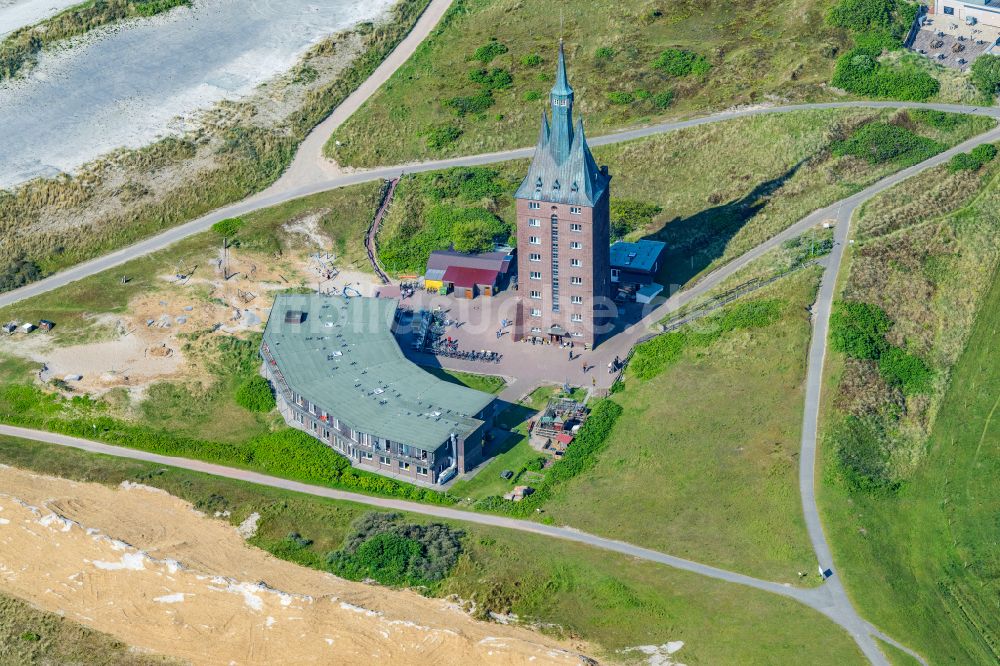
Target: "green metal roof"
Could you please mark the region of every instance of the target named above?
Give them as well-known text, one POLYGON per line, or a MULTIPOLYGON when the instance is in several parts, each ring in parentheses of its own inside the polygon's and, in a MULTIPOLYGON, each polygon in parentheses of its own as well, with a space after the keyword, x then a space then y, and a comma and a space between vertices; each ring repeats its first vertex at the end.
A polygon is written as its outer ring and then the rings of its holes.
POLYGON ((434 452, 453 433, 460 437, 469 434, 482 423, 473 417, 493 401, 494 396, 442 380, 420 368, 404 356, 391 330, 397 304, 396 299, 352 298, 314 294, 279 294, 276 298, 264 332, 264 339, 279 369, 291 389, 355 430, 434 452), (286 317, 286 312, 305 312, 303 321, 296 323, 298 316, 286 317))

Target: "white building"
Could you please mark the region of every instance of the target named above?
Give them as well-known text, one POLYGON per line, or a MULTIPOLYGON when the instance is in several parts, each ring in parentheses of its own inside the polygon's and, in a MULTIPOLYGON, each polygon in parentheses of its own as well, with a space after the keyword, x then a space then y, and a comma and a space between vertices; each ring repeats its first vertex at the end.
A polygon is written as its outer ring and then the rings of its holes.
POLYGON ((964 23, 970 25, 983 25, 995 28, 1000 28, 1000 0, 935 0, 934 7, 934 14, 945 19, 952 19, 957 23, 964 23))

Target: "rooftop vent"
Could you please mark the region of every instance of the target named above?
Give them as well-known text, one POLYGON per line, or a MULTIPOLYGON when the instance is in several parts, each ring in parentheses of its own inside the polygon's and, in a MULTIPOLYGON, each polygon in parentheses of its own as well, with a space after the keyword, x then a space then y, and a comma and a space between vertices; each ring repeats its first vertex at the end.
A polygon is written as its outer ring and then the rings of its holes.
POLYGON ((284 319, 285 323, 289 323, 298 324, 303 323, 306 317, 306 312, 298 310, 287 310, 284 319))

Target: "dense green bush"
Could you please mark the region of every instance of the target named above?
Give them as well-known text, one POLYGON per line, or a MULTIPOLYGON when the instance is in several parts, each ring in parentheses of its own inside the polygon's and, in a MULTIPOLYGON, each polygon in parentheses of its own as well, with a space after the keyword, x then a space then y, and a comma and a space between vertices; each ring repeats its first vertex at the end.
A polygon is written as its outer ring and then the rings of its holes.
POLYGON ((827 18, 829 24, 852 31, 856 45, 882 50, 891 50, 900 48, 919 10, 919 6, 915 3, 904 0, 841 0, 829 10, 827 18))
POLYGON ((10 262, 0 273, 0 292, 12 290, 39 279, 43 276, 39 265, 23 256, 10 262))
POLYGON ((674 94, 672 91, 664 91, 654 94, 652 98, 654 107, 659 110, 666 109, 673 102, 674 94))
POLYGON ((711 68, 711 64, 702 56, 691 51, 676 49, 667 49, 660 54, 654 62, 653 66, 674 77, 682 77, 690 74, 705 75, 711 68))
POLYGON ((836 350, 858 359, 877 359, 886 347, 885 335, 891 326, 891 322, 885 312, 877 306, 865 303, 852 301, 839 301, 834 304, 830 320, 830 333, 832 345, 836 350))
POLYGON ((924 101, 937 94, 940 88, 939 82, 927 72, 914 66, 890 67, 881 63, 878 59, 882 51, 882 46, 859 46, 850 50, 838 59, 831 84, 850 92, 868 97, 906 101, 924 101))
POLYGON ((543 96, 541 92, 534 90, 529 90, 524 93, 523 98, 524 101, 529 102, 537 101, 543 98, 543 96))
POLYGON ((954 129, 969 122, 969 117, 963 114, 946 112, 930 109, 909 109, 906 113, 914 120, 938 129, 947 130, 954 129))
POLYGON ((993 144, 982 144, 973 149, 970 153, 959 153, 953 156, 948 165, 949 171, 954 172, 965 170, 977 170, 996 157, 997 149, 993 144))
POLYGON ((541 56, 535 53, 536 54, 529 54, 522 57, 520 61, 522 65, 529 67, 537 67, 542 64, 543 60, 541 56))
POLYGON ((484 208, 470 208, 444 204, 436 204, 425 210, 421 227, 412 229, 407 233, 379 240, 379 256, 386 270, 393 272, 423 272, 430 251, 446 249, 452 246, 466 248, 459 251, 480 251, 490 249, 493 242, 509 242, 512 231, 512 227, 484 208))
POLYGON ((613 48, 607 47, 600 47, 595 50, 594 56, 596 60, 601 61, 608 61, 614 58, 615 52, 613 48))
POLYGON ((621 238, 632 232, 649 227, 657 215, 662 212, 662 207, 654 203, 627 199, 612 199, 610 203, 610 216, 612 236, 616 238, 621 238))
POLYGON ((462 129, 454 125, 445 125, 428 129, 426 133, 426 145, 433 150, 439 150, 447 146, 455 141, 462 135, 462 129))
POLYGON ((490 91, 506 89, 513 85, 513 78, 511 74, 508 70, 501 68, 494 68, 490 70, 482 69, 473 70, 469 74, 469 80, 480 85, 485 89, 490 91))
POLYGON ((971 68, 971 80, 981 94, 991 100, 995 99, 1000 88, 1000 56, 989 54, 984 54, 975 60, 971 68))
POLYGON ((871 122, 862 126, 846 139, 834 142, 832 146, 833 153, 838 156, 851 155, 867 160, 870 164, 879 164, 894 161, 910 164, 916 164, 940 152, 945 147, 930 138, 920 136, 907 128, 895 124, 883 122, 871 122))
POLYGON ((473 56, 474 59, 486 64, 490 63, 495 58, 508 52, 508 47, 502 43, 494 40, 476 49, 473 56))
POLYGON ((462 549, 461 542, 464 532, 439 523, 425 525, 401 523, 399 514, 368 512, 356 521, 340 550, 328 553, 327 564, 336 575, 355 580, 373 579, 386 585, 428 586, 445 578, 457 562, 462 549))
POLYGON ((634 95, 628 92, 618 91, 614 91, 607 94, 608 99, 612 104, 621 105, 629 104, 635 100, 634 95))
POLYGON ((256 375, 239 384, 235 394, 235 402, 251 412, 266 413, 272 410, 276 407, 275 397, 270 383, 263 377, 256 375))
POLYGON ((933 373, 922 359, 897 347, 889 347, 881 355, 878 360, 879 372, 890 385, 899 386, 906 395, 925 393, 930 390, 933 373))

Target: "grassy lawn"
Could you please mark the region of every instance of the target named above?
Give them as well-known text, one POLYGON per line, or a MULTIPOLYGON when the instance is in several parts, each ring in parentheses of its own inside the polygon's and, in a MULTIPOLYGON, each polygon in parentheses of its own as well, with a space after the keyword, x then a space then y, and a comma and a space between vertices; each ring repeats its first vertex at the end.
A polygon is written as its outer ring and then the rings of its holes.
MULTIPOLYGON (((773 580, 800 584, 799 572, 810 573, 805 582, 815 582, 815 561, 804 527, 798 490, 798 452, 802 409, 805 356, 810 330, 806 306, 813 301, 818 270, 810 269, 769 286, 752 297, 777 304, 777 319, 765 327, 723 333, 706 346, 688 344, 648 380, 636 375, 638 352, 621 391, 612 396, 624 409, 595 467, 562 486, 544 510, 555 522, 644 545, 676 555, 773 580), (637 506, 644 519, 635 520, 637 506)), ((711 333, 711 319, 694 326, 692 334, 711 333)))
POLYGON ((996 335, 1000 314, 1000 282, 996 273, 1000 252, 996 236, 1000 165, 994 163, 974 172, 928 174, 885 193, 866 207, 857 223, 858 241, 850 255, 850 272, 843 285, 844 298, 876 305, 886 312, 892 324, 886 337, 923 359, 934 375, 927 390, 913 394, 890 385, 864 362, 833 353, 827 370, 821 459, 824 482, 818 490, 826 530, 849 591, 867 618, 935 663, 992 664, 1000 660, 1000 646, 996 522, 1000 500, 996 488, 998 431, 994 416, 1000 384, 1000 373, 994 359, 1000 348, 996 335), (877 454, 882 463, 866 473, 884 482, 873 488, 857 486, 847 447, 838 424, 848 417, 863 419, 875 436, 854 442, 877 454))
MULTIPOLYGON (((685 646, 674 656, 689 664, 770 663, 861 664, 863 659, 850 637, 814 611, 777 596, 570 543, 502 530, 462 524, 466 536, 457 566, 428 594, 474 600, 481 611, 512 612, 525 622, 545 627, 547 632, 581 638, 595 645, 602 660, 642 663, 649 658, 637 652, 622 652, 630 647, 682 640, 685 646)), ((227 509, 234 525, 256 510, 262 514, 254 544, 282 557, 316 565, 330 549, 339 547, 352 522, 368 509, 356 504, 337 502, 139 462, 110 458, 7 437, 0 440, 0 462, 69 478, 116 485, 127 479, 159 487, 192 502, 199 509, 210 514, 227 509), (288 550, 286 536, 294 531, 313 543, 296 551, 288 550)), ((411 522, 427 522, 424 517, 406 516, 411 522)))
POLYGON ((467 479, 461 479, 450 487, 449 493, 461 499, 472 498, 473 500, 492 495, 502 495, 512 490, 515 486, 527 483, 524 470, 528 463, 539 459, 544 456, 530 446, 526 437, 521 433, 513 433, 506 442, 497 442, 498 449, 493 458, 472 477, 467 479), (504 479, 499 474, 505 470, 509 470, 515 474, 510 480, 504 479))
POLYGON ((420 366, 426 371, 445 381, 495 395, 503 390, 506 385, 506 381, 502 377, 457 371, 438 367, 420 366))
POLYGON ((588 132, 596 136, 624 126, 760 101, 773 94, 789 101, 810 101, 834 98, 824 86, 833 71, 834 55, 848 46, 846 32, 827 26, 822 18, 833 3, 828 0, 802 0, 790 12, 787 4, 774 0, 682 5, 634 0, 611 4, 569 0, 557 10, 543 3, 506 3, 487 0, 457 0, 431 36, 373 97, 336 132, 326 149, 343 165, 366 166, 481 152, 530 145, 537 135, 539 116, 552 85, 558 39, 565 37, 570 81, 576 90, 577 110, 586 115, 588 132), (477 68, 503 69, 512 76, 508 86, 493 89, 493 105, 457 116, 446 100, 476 95, 480 88, 468 78, 477 68), (709 70, 676 76, 653 64, 667 48, 689 51, 707 60, 709 70), (496 39, 507 51, 476 60, 476 50, 496 39), (451 133, 433 132, 448 127, 451 133))
POLYGON ((39 610, 16 598, 0 594, 0 661, 6 664, 91 664, 95 666, 146 666, 174 664, 172 660, 132 652, 130 647, 102 633, 90 629, 52 613, 39 610))

